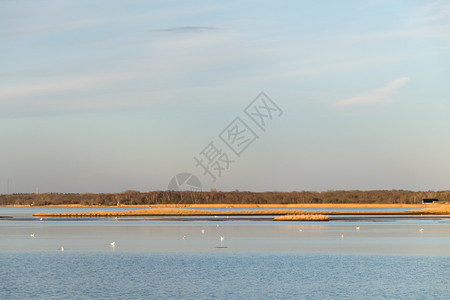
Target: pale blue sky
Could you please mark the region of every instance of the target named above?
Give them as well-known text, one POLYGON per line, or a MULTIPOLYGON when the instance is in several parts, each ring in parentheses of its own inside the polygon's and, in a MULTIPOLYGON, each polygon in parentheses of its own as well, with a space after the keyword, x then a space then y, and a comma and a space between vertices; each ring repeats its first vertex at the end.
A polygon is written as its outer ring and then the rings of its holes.
POLYGON ((270 190, 394 189, 441 190, 450 188, 450 5, 448 1, 379 0, 367 1, 136 1, 17 1, 0 1, 0 193, 6 193, 8 178, 10 192, 33 192, 38 186, 40 192, 119 192, 130 189, 145 191, 166 189, 170 178, 180 172, 191 172, 200 178, 204 189, 265 191, 270 190), (193 158, 212 141, 227 151, 217 136, 236 116, 245 117, 243 110, 262 90, 285 112, 269 124, 266 132, 258 131, 258 138, 214 183, 196 166, 193 158))

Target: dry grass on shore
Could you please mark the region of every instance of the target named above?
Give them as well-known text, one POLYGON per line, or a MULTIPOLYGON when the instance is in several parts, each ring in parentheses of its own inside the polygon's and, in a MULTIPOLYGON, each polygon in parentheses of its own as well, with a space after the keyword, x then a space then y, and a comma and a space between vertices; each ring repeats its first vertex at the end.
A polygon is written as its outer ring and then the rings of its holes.
MULTIPOLYGON (((282 207, 289 208, 300 208, 305 207, 309 208, 328 207, 337 207, 335 208, 346 207, 371 208, 372 207, 426 207, 430 205, 418 204, 373 204, 351 203, 347 203, 333 204, 329 203, 313 204, 305 204, 161 204, 139 205, 121 205, 121 207, 140 208, 206 208, 208 207, 215 208, 278 208, 282 207)), ((0 207, 95 207, 99 208, 104 207, 119 207, 116 205, 93 205, 71 204, 54 204, 50 205, 39 206, 31 205, 5 205, 0 207)))
POLYGON ((450 205, 442 205, 438 207, 424 209, 420 209, 409 211, 406 213, 415 214, 423 214, 442 215, 450 215, 450 205))
MULTIPOLYGON (((216 208, 298 208, 307 207, 305 208, 334 207, 338 208, 345 207, 369 208, 382 207, 429 207, 429 204, 383 204, 379 203, 375 204, 351 203, 319 203, 311 204, 313 203, 297 204, 225 204, 163 204, 121 205, 121 207, 140 208, 209 208, 207 207, 216 208)), ((94 208, 113 207, 119 207, 116 205, 95 205, 73 204, 60 204, 38 205, 27 205, 16 204, 12 205, 0 205, 0 207, 75 207, 90 207, 94 208)))
POLYGON ((289 209, 271 209, 249 210, 242 210, 238 211, 234 210, 223 211, 194 209, 172 208, 156 208, 135 210, 120 212, 113 212, 95 211, 88 213, 40 213, 33 215, 37 217, 66 217, 70 218, 89 217, 111 217, 142 216, 262 216, 273 215, 277 216, 284 215, 305 215, 303 216, 320 215, 324 216, 333 215, 419 215, 423 214, 444 215, 450 215, 450 205, 444 205, 437 208, 420 209, 404 212, 374 211, 309 211, 289 209))
POLYGON ((329 221, 329 217, 326 215, 319 215, 315 214, 313 215, 285 215, 279 216, 274 218, 273 221, 329 221))
POLYGON ((237 211, 230 210, 228 211, 203 210, 189 209, 162 208, 157 208, 153 209, 146 209, 118 212, 95 211, 87 213, 38 213, 33 216, 40 217, 120 217, 133 216, 137 217, 146 216, 247 216, 282 215, 382 215, 400 215, 405 213, 399 212, 372 212, 354 211, 350 212, 336 211, 304 211, 300 210, 278 209, 245 210, 237 211))
POLYGON ((37 217, 114 217, 137 216, 240 216, 263 215, 275 215, 298 214, 314 214, 314 212, 308 212, 296 210, 273 210, 269 209, 263 210, 253 210, 231 211, 218 211, 204 210, 186 209, 164 208, 160 209, 154 208, 156 209, 148 209, 119 212, 107 212, 101 211, 86 213, 40 213, 33 215, 37 217))
POLYGON ((228 208, 237 207, 244 207, 267 208, 275 207, 298 208, 305 207, 309 208, 326 207, 356 207, 360 208, 369 207, 421 207, 427 205, 419 204, 389 204, 375 203, 371 204, 355 203, 338 203, 340 204, 332 203, 305 203, 303 204, 189 204, 173 205, 169 204, 163 205, 152 205, 150 206, 169 207, 230 207, 228 208))

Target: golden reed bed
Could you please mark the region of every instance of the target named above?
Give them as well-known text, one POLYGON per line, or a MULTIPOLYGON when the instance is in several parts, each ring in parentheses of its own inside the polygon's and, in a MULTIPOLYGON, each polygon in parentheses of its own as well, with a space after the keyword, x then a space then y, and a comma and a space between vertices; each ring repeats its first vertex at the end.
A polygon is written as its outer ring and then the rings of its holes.
POLYGON ((408 211, 408 213, 415 214, 423 214, 442 215, 450 215, 450 205, 442 205, 438 207, 437 207, 422 209, 408 211))
POLYGON ((142 216, 256 216, 279 215, 382 215, 399 215, 405 213, 399 212, 360 212, 356 211, 352 212, 332 211, 309 211, 281 209, 242 210, 238 211, 229 210, 227 211, 205 210, 187 209, 163 208, 156 208, 154 209, 149 209, 135 210, 120 212, 113 212, 95 211, 87 213, 40 213, 33 215, 37 217, 111 217, 142 216))
MULTIPOLYGON (((138 205, 121 205, 121 207, 140 208, 209 208, 207 207, 214 208, 300 208, 305 207, 310 208, 327 207, 334 207, 338 208, 345 207, 371 208, 378 207, 430 207, 426 204, 372 204, 350 203, 331 204, 323 203, 325 204, 320 203, 312 204, 306 203, 308 204, 160 204, 138 205)), ((13 205, 4 205, 4 207, 94 207, 98 208, 105 207, 117 207, 117 205, 93 205, 71 204, 56 204, 39 206, 31 205, 22 205, 17 204, 13 205)))
POLYGON ((118 212, 109 212, 99 211, 87 213, 43 213, 35 214, 36 217, 113 217, 136 216, 240 216, 263 215, 275 215, 298 214, 313 214, 313 212, 307 212, 296 210, 280 210, 282 209, 275 210, 271 209, 259 210, 226 211, 199 210, 193 209, 159 208, 152 209, 147 209, 118 212))
POLYGON ((329 221, 329 217, 326 215, 315 215, 317 214, 311 215, 295 215, 289 214, 291 215, 287 215, 279 216, 274 218, 273 221, 329 221))
POLYGON ((282 209, 272 209, 250 210, 232 211, 234 210, 223 211, 173 208, 156 208, 118 212, 113 212, 95 211, 88 213, 40 213, 33 215, 37 217, 115 217, 138 216, 242 216, 283 215, 322 215, 326 216, 331 215, 431 215, 450 215, 450 205, 444 205, 437 208, 421 209, 404 212, 374 211, 369 212, 365 211, 309 211, 282 209))

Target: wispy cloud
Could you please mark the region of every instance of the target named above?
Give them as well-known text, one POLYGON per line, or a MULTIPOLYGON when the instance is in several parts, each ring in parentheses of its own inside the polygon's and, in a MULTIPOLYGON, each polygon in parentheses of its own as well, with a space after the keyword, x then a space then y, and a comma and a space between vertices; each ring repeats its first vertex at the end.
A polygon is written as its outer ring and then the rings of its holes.
POLYGON ((6 38, 11 37, 18 37, 33 36, 45 34, 49 34, 66 33, 71 31, 84 30, 89 30, 112 23, 112 21, 104 18, 97 19, 62 20, 56 26, 55 21, 51 19, 49 20, 38 22, 34 22, 30 25, 29 23, 21 24, 14 19, 4 23, 6 23, 6 25, 0 27, 0 37, 6 38))
POLYGON ((421 7, 422 13, 424 16, 423 20, 426 21, 444 21, 448 24, 448 18, 450 15, 450 5, 447 0, 441 1, 443 0, 437 0, 430 3, 428 3, 421 7))
POLYGON ((370 33, 360 34, 347 35, 346 37, 352 39, 386 39, 409 38, 422 37, 439 36, 443 36, 447 35, 450 31, 450 25, 444 25, 440 26, 437 26, 408 30, 391 31, 383 32, 370 33))
POLYGON ((6 100, 10 100, 54 94, 59 93, 72 92, 96 87, 100 85, 107 85, 116 83, 119 80, 129 79, 131 75, 118 73, 103 73, 99 74, 95 74, 88 76, 70 79, 62 81, 57 81, 52 83, 29 85, 24 85, 16 87, 7 88, 0 91, 0 103, 6 100))
POLYGON ((413 38, 427 38, 434 37, 441 38, 445 40, 450 40, 450 3, 447 1, 436 0, 425 4, 416 8, 416 14, 415 21, 405 28, 393 28, 392 30, 377 32, 372 32, 346 35, 345 37, 351 39, 373 40, 386 39, 413 38))
POLYGON ((177 26, 179 27, 162 28, 164 29, 154 30, 157 32, 161 32, 180 33, 186 33, 199 32, 206 31, 217 30, 220 28, 209 26, 177 26))
POLYGON ((351 98, 341 100, 336 102, 334 106, 338 106, 340 107, 352 105, 356 104, 373 103, 383 102, 393 95, 394 92, 408 82, 410 78, 408 77, 401 77, 390 81, 387 85, 380 88, 375 89, 351 98))
POLYGON ((449 26, 445 25, 446 26, 438 26, 426 28, 407 30, 391 31, 360 34, 354 34, 346 36, 352 39, 394 39, 401 38, 424 37, 428 37, 431 35, 437 35, 446 33, 449 30, 449 26))

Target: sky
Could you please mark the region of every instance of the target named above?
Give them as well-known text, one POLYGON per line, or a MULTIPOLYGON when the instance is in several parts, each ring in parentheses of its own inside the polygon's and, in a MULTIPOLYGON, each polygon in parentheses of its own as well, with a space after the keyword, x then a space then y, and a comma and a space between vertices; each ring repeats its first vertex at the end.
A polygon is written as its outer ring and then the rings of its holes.
POLYGON ((449 190, 450 183, 450 2, 417 0, 314 1, 132 1, 0 0, 0 194, 40 192, 78 193, 166 190, 171 179, 178 174, 187 173, 199 179, 202 190, 243 191, 300 191, 405 189, 410 190, 449 190))

